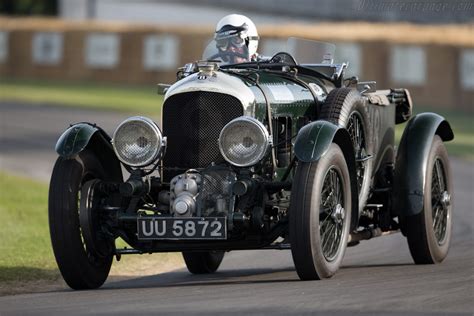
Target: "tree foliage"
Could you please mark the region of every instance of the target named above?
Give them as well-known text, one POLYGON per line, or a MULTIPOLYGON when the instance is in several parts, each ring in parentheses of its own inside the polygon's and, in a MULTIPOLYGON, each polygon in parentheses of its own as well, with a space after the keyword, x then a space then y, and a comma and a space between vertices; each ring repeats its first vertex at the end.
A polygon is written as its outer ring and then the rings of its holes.
POLYGON ((53 16, 58 14, 58 0, 0 0, 0 14, 9 15, 16 15, 14 16, 23 15, 46 15, 53 16))

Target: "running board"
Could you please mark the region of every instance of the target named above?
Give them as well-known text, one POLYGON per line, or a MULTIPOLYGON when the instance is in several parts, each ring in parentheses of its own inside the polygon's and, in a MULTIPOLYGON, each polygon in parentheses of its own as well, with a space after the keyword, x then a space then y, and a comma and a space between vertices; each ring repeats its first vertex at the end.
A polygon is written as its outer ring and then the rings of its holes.
POLYGON ((260 249, 275 250, 287 250, 291 249, 291 245, 288 243, 274 243, 276 244, 271 244, 260 249))

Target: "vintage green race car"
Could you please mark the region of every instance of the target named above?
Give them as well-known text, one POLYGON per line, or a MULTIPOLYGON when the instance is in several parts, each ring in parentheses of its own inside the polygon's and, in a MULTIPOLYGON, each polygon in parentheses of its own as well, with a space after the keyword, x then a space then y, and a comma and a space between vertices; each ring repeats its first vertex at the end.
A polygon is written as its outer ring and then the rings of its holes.
POLYGON ((53 249, 60 270, 67 284, 74 289, 97 288, 105 282, 114 256, 160 252, 182 252, 189 271, 193 273, 211 273, 217 270, 226 251, 248 249, 291 249, 298 276, 305 281, 331 277, 339 268, 347 246, 357 245, 361 240, 401 231, 407 238, 412 257, 416 263, 440 263, 447 255, 452 229, 452 183, 447 152, 443 143, 454 138, 452 130, 445 118, 433 113, 422 113, 412 117, 412 102, 406 89, 375 90, 375 82, 359 82, 357 77, 344 77, 346 64, 333 64, 334 45, 291 38, 286 48, 270 57, 247 63, 226 64, 213 52, 211 43, 202 61, 189 64, 178 72, 178 81, 171 86, 161 85, 160 90, 165 94, 160 123, 145 117, 131 117, 118 126, 112 138, 91 122, 74 124, 61 135, 55 148, 59 156, 51 178, 49 198, 49 220, 53 249), (407 122, 398 150, 394 141, 395 124, 407 122), (115 242, 120 236, 130 247, 118 248, 115 242))

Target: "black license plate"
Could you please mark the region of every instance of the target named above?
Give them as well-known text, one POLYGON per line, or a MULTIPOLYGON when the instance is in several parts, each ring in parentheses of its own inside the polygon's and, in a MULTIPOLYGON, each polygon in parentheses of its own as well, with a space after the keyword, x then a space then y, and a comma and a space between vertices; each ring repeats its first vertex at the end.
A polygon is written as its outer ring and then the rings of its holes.
POLYGON ((165 217, 153 217, 142 217, 138 218, 137 223, 138 239, 145 240, 222 240, 227 238, 226 218, 224 217, 187 218, 165 217))

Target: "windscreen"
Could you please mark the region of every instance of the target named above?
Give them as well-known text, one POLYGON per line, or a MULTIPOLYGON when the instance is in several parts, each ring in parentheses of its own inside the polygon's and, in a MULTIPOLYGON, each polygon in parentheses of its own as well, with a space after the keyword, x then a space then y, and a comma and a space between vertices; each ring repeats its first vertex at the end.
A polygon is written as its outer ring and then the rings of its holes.
POLYGON ((336 48, 335 44, 304 39, 291 37, 287 41, 287 52, 293 56, 298 63, 298 64, 333 63, 334 56, 336 48))
MULTIPOLYGON (((298 64, 313 64, 326 63, 331 64, 333 61, 336 47, 334 44, 330 43, 315 41, 292 37, 290 37, 285 44, 279 45, 273 45, 270 53, 268 57, 260 57, 260 61, 267 59, 280 52, 285 52, 293 56, 298 64)), ((228 42, 223 43, 222 41, 216 42, 213 38, 207 46, 203 54, 203 60, 211 61, 217 61, 224 65, 227 64, 235 64, 252 61, 248 55, 248 51, 245 45, 241 46, 237 49, 233 48, 238 45, 236 45, 232 42, 232 38, 228 38, 228 42)))

